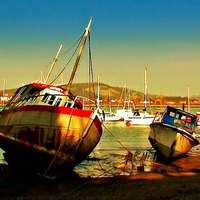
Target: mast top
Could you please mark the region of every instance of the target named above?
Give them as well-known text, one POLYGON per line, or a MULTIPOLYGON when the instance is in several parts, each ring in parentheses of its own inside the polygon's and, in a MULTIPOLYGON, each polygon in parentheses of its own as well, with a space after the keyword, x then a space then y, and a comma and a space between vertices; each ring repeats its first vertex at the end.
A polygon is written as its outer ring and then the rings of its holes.
POLYGON ((79 64, 80 62, 81 56, 82 56, 86 41, 87 38, 90 30, 90 28, 92 21, 93 18, 91 17, 87 26, 85 30, 85 32, 82 39, 82 43, 79 50, 74 66, 72 72, 68 83, 66 87, 66 93, 68 93, 72 84, 73 80, 79 64))

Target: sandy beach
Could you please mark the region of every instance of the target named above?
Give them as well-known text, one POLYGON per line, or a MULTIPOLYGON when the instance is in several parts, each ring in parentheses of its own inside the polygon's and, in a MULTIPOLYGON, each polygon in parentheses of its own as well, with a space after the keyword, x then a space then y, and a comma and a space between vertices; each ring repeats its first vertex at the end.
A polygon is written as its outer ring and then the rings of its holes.
POLYGON ((40 200, 48 199, 52 200, 75 199, 90 199, 109 200, 114 199, 118 200, 127 199, 141 200, 172 199, 195 200, 200 199, 200 156, 189 156, 191 157, 186 157, 173 162, 173 166, 169 166, 157 163, 153 165, 154 169, 151 173, 143 172, 127 176, 119 176, 99 178, 81 178, 75 173, 58 180, 48 180, 37 177, 21 176, 12 174, 9 170, 2 172, 0 178, 0 197, 7 200, 14 199, 22 200, 27 199, 42 199, 40 200))
POLYGON ((58 200, 65 199, 102 199, 106 200, 115 199, 134 199, 143 200, 170 199, 199 199, 200 191, 200 174, 188 172, 176 175, 178 174, 171 174, 171 175, 155 173, 147 173, 138 175, 134 175, 126 177, 99 178, 91 179, 80 179, 76 177, 72 177, 68 180, 50 181, 38 179, 30 180, 23 178, 16 178, 9 181, 1 181, 0 194, 1 199, 44 199, 54 199, 58 200))

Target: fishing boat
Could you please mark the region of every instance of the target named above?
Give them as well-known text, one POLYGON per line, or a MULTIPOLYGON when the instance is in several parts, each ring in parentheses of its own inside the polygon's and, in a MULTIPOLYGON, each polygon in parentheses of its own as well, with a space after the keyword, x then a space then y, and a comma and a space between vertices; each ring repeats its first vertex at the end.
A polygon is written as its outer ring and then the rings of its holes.
POLYGON ((72 170, 75 166, 82 162, 93 150, 99 142, 102 135, 102 123, 98 116, 96 102, 89 99, 85 100, 88 104, 87 108, 83 108, 83 99, 87 98, 71 94, 71 88, 83 51, 85 45, 89 34, 92 18, 91 18, 81 38, 80 47, 77 56, 68 84, 48 84, 45 82, 35 82, 19 87, 13 96, 0 114, 0 146, 5 152, 4 156, 10 167, 24 172, 24 171, 38 174, 47 178, 54 179, 59 177, 67 172, 72 170))
POLYGON ((131 112, 129 112, 127 116, 124 119, 125 122, 127 126, 149 126, 155 119, 155 121, 159 120, 159 116, 156 116, 147 112, 147 106, 148 102, 147 93, 147 68, 145 68, 144 81, 144 107, 143 111, 138 110, 140 109, 135 109, 131 112))
POLYGON ((197 117, 194 115, 190 113, 184 111, 180 109, 169 106, 168 105, 166 109, 164 112, 160 121, 155 121, 150 124, 150 127, 149 140, 153 148, 156 150, 157 154, 169 160, 174 159, 176 159, 183 156, 194 146, 199 144, 199 141, 197 139, 197 134, 195 131, 197 117))

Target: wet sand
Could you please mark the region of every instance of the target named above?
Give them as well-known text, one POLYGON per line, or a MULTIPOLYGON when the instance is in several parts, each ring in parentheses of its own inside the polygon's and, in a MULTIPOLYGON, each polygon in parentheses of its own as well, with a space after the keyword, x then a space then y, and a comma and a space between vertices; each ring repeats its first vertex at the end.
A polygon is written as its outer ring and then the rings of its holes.
POLYGON ((0 175, 0 199, 35 199, 53 199, 57 200, 68 199, 72 200, 73 199, 99 199, 109 200, 114 199, 118 200, 127 199, 141 200, 172 199, 190 199, 195 200, 200 199, 200 156, 191 156, 183 158, 173 162, 172 165, 164 165, 160 163, 152 163, 152 172, 142 172, 128 176, 120 176, 101 178, 81 178, 76 174, 64 177, 59 180, 48 180, 34 177, 24 177, 14 174, 8 170, 4 170, 0 175))

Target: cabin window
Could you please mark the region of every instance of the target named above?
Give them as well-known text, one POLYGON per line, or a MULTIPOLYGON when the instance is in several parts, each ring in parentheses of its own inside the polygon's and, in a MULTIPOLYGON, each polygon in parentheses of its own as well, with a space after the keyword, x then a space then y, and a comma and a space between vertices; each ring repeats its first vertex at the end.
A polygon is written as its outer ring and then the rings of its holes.
POLYGON ((167 114, 165 114, 163 118, 163 122, 169 124, 173 124, 174 120, 174 117, 171 116, 167 114))
POLYGON ((69 97, 68 97, 65 102, 64 105, 64 107, 71 107, 73 102, 69 97))
POLYGON ((65 105, 65 107, 71 107, 72 104, 70 102, 66 102, 65 105))
POLYGON ((176 113, 172 111, 168 111, 167 114, 166 112, 163 118, 163 122, 169 124, 171 124, 171 126, 174 122, 175 115, 176 113))
POLYGON ((58 98, 55 103, 55 106, 59 106, 62 100, 62 98, 58 98))
POLYGON ((42 102, 46 103, 49 96, 49 94, 47 93, 45 93, 43 99, 42 97, 42 102))
POLYGON ((169 114, 170 115, 168 116, 175 117, 175 113, 174 112, 170 112, 169 114))
POLYGON ((55 95, 52 95, 48 103, 50 105, 52 105, 56 97, 55 95))

